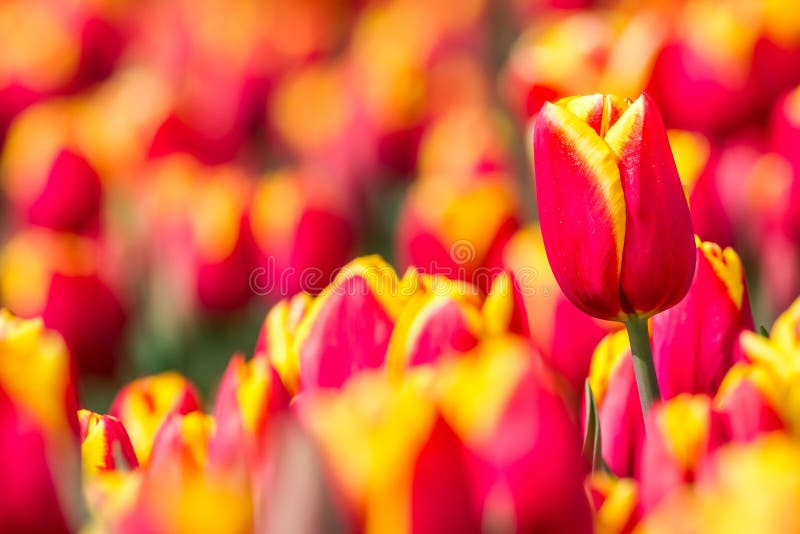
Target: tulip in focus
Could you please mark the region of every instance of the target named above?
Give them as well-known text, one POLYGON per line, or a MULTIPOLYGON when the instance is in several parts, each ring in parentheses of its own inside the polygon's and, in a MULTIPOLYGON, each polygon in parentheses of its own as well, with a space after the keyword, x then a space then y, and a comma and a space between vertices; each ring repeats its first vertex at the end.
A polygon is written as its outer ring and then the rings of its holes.
POLYGON ((650 98, 643 93, 634 103, 609 94, 567 98, 544 106, 535 123, 533 137, 537 198, 543 238, 553 272, 565 295, 579 308, 595 317, 625 322, 629 332, 642 407, 646 413, 652 402, 660 397, 653 365, 646 319, 677 304, 688 291, 695 270, 695 255, 691 217, 660 114, 650 98))

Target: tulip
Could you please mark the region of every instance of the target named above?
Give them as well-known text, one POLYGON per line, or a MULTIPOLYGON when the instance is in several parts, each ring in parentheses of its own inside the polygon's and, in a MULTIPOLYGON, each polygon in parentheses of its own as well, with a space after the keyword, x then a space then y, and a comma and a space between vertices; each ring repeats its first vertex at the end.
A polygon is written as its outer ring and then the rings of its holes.
POLYGON ((695 485, 675 494, 647 516, 640 526, 642 532, 657 534, 679 532, 765 532, 776 533, 797 530, 800 526, 794 504, 800 496, 800 482, 796 476, 800 463, 800 448, 795 440, 784 434, 777 433, 762 438, 750 444, 737 444, 719 449, 709 463, 708 467, 701 472, 695 485))
POLYGON ((81 445, 84 470, 91 473, 104 470, 127 469, 138 467, 138 462, 129 437, 121 422, 113 416, 97 414, 88 410, 83 409, 78 411, 78 418, 80 426, 81 445))
POLYGON ((320 387, 338 388, 351 376, 362 370, 383 367, 392 331, 404 304, 413 293, 403 288, 393 269, 377 256, 369 256, 355 260, 343 267, 334 280, 313 302, 297 326, 291 349, 297 358, 299 373, 299 382, 301 389, 320 387))
POLYGON ((467 281, 486 291, 499 266, 503 247, 519 225, 518 209, 513 187, 507 175, 494 173, 458 179, 434 176, 421 178, 409 191, 398 222, 396 241, 397 256, 404 267, 415 266, 423 273, 444 275, 454 280, 467 281))
MULTIPOLYGON (((755 397, 760 400, 751 409, 766 405, 774 410, 778 415, 783 426, 794 431, 800 429, 800 372, 800 365, 796 356, 800 348, 800 338, 798 327, 800 323, 800 298, 775 321, 768 338, 752 332, 744 332, 741 336, 741 345, 746 359, 745 363, 734 368, 726 379, 725 389, 721 388, 720 395, 724 395, 743 380, 753 385, 758 393, 755 397)), ((769 427, 771 422, 770 413, 766 410, 764 423, 769 427)))
POLYGON ((543 107, 534 127, 534 158, 539 214, 544 242, 554 274, 564 292, 580 309, 598 318, 625 321, 630 334, 643 411, 659 396, 645 318, 678 304, 688 290, 694 273, 695 263, 691 218, 661 117, 652 101, 644 93, 633 103, 614 96, 597 95, 569 98, 543 107))
POLYGON ((590 475, 587 485, 593 507, 595 522, 595 531, 601 534, 610 534, 614 533, 625 534, 632 532, 640 518, 641 514, 639 499, 639 489, 635 480, 623 478, 618 478, 602 473, 596 472, 590 475))
POLYGON ((341 191, 331 186, 330 180, 320 173, 301 169, 285 169, 268 175, 258 183, 252 200, 250 224, 260 255, 258 266, 250 278, 254 289, 258 294, 281 298, 303 291, 315 295, 331 282, 333 273, 350 258, 355 238, 355 229, 348 210, 350 201, 341 191))
POLYGON ((15 121, 9 132, 2 166, 3 186, 20 220, 55 230, 91 234, 98 233, 103 189, 100 176, 76 141, 76 135, 72 133, 78 118, 78 102, 69 100, 41 103, 27 110, 15 121), (31 158, 30 153, 38 154, 36 158, 31 158))
MULTIPOLYGON (((325 463, 332 475, 342 509, 353 524, 354 529, 365 533, 382 532, 410 532, 412 522, 411 485, 417 459, 423 446, 429 441, 437 413, 432 401, 424 396, 414 379, 392 386, 381 372, 367 370, 360 373, 344 384, 340 390, 318 389, 305 393, 295 408, 303 424, 321 446, 325 463)), ((459 450, 451 434, 438 441, 450 452, 459 450)), ((465 504, 462 499, 464 487, 456 484, 448 488, 457 493, 459 504, 465 504)), ((458 459, 453 459, 453 473, 461 473, 458 459)))
POLYGON ((0 297, 11 310, 23 317, 42 317, 46 326, 61 333, 76 364, 76 371, 106 375, 113 373, 122 355, 122 346, 127 319, 127 309, 116 285, 111 283, 107 246, 100 242, 70 234, 57 233, 42 229, 29 228, 14 236, 0 251, 0 297))
POLYGON ((76 530, 81 511, 80 490, 80 456, 75 390, 72 378, 70 357, 62 338, 55 332, 45 329, 41 319, 25 320, 13 316, 6 310, 0 308, 0 479, 4 480, 0 488, 0 531, 69 532, 76 530))
POLYGON ((751 441, 761 434, 787 428, 779 415, 780 401, 776 407, 775 390, 768 371, 759 366, 740 362, 732 367, 724 379, 714 400, 716 410, 723 414, 727 433, 734 441, 751 441))
POLYGON ((671 492, 685 484, 693 482, 698 473, 716 448, 727 439, 720 415, 712 410, 711 399, 703 395, 681 394, 655 408, 648 416, 654 420, 650 427, 656 429, 648 438, 643 448, 641 460, 641 483, 642 505, 645 513, 655 508, 657 504, 671 492))
MULTIPOLYGON (((558 527, 566 531, 581 532, 590 530, 591 517, 583 483, 589 467, 581 456, 581 433, 560 388, 556 377, 526 340, 512 335, 503 335, 485 339, 464 357, 441 360, 438 376, 441 390, 439 403, 444 417, 463 441, 474 460, 470 462, 477 497, 483 504, 487 528, 501 530, 514 524, 517 532, 536 532, 558 527)), ((469 512, 465 505, 465 518, 469 512)))
POLYGON ((200 409, 200 398, 193 385, 182 376, 174 372, 167 372, 161 374, 137 379, 122 388, 112 402, 109 414, 121 421, 127 431, 140 464, 144 465, 148 463, 155 438, 164 422, 173 414, 184 414, 200 409))
POLYGON ((263 452, 268 426, 273 416, 287 409, 289 402, 289 397, 277 373, 266 358, 255 358, 248 362, 238 353, 231 360, 222 377, 218 391, 214 412, 217 429, 210 445, 210 453, 213 462, 226 466, 232 465, 244 449, 254 461, 263 452))
POLYGON ((248 175, 237 165, 208 167, 187 156, 174 156, 157 161, 144 170, 149 175, 142 192, 143 215, 148 223, 148 235, 155 236, 149 244, 150 260, 161 268, 154 273, 153 286, 165 285, 165 290, 154 297, 164 310, 181 305, 191 311, 198 308, 216 313, 241 309, 255 295, 249 281, 256 264, 257 252, 249 221, 250 184, 248 175))
POLYGON ((714 243, 702 242, 697 238, 697 266, 691 287, 685 298, 677 305, 652 319, 653 354, 660 390, 666 400, 680 393, 696 393, 715 394, 724 376, 741 355, 738 346, 739 335, 744 330, 753 328, 752 319, 741 260, 733 249, 727 248, 723 250, 714 243))

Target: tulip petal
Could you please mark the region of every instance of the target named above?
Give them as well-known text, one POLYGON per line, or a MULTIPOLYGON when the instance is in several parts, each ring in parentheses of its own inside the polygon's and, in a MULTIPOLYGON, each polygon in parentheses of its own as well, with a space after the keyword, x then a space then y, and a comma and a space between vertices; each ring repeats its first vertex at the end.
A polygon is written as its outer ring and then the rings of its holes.
POLYGON ((560 105, 545 104, 536 122, 534 132, 535 169, 539 215, 546 250, 555 276, 567 297, 581 309, 592 315, 605 318, 618 318, 621 313, 619 279, 625 235, 626 217, 623 191, 614 153, 592 127, 560 105))
POLYGON ((694 237, 689 209, 670 148, 663 122, 653 101, 643 94, 628 108, 608 131, 605 140, 618 159, 626 211, 625 241, 621 275, 622 302, 626 312, 645 315, 671 307, 681 300, 688 290, 694 271, 695 260, 694 237))

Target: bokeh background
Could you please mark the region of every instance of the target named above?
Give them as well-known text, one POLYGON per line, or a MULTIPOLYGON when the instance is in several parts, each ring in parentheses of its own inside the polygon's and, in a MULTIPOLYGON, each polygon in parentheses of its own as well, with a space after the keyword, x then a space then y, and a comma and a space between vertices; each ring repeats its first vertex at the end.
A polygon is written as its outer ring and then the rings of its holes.
POLYGON ((661 107, 693 214, 696 232, 704 239, 735 246, 744 258, 757 325, 767 324, 798 294, 800 193, 800 11, 790 2, 767 0, 600 2, 569 0, 4 0, 0 5, 0 210, 0 304, 21 316, 43 316, 46 325, 61 332, 78 365, 84 406, 104 413, 118 388, 133 377, 176 368, 209 393, 234 351, 251 352, 269 304, 300 290, 319 292, 337 268, 359 254, 380 253, 400 270, 414 263, 423 270, 470 277, 478 268, 535 265, 535 212, 527 141, 530 123, 543 102, 575 94, 610 92, 634 98, 645 89, 661 107), (455 243, 466 244, 465 256, 453 257, 455 243))

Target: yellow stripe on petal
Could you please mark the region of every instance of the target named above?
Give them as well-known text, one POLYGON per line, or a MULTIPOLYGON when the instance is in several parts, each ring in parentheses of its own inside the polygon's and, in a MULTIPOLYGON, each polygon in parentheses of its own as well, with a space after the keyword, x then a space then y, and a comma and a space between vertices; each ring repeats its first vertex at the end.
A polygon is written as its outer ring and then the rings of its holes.
POLYGON ((618 264, 618 271, 621 271, 626 223, 626 204, 616 155, 609 146, 592 127, 566 108, 559 105, 544 104, 542 115, 547 114, 550 121, 557 129, 562 139, 576 156, 592 182, 596 191, 604 201, 605 211, 612 223, 615 239, 618 264))
POLYGON ((708 261, 717 277, 723 282, 731 299, 738 309, 741 309, 742 305, 745 287, 743 277, 743 269, 741 261, 738 255, 732 248, 728 247, 723 250, 720 246, 715 243, 709 242, 699 242, 698 239, 697 244, 706 260, 708 261))

